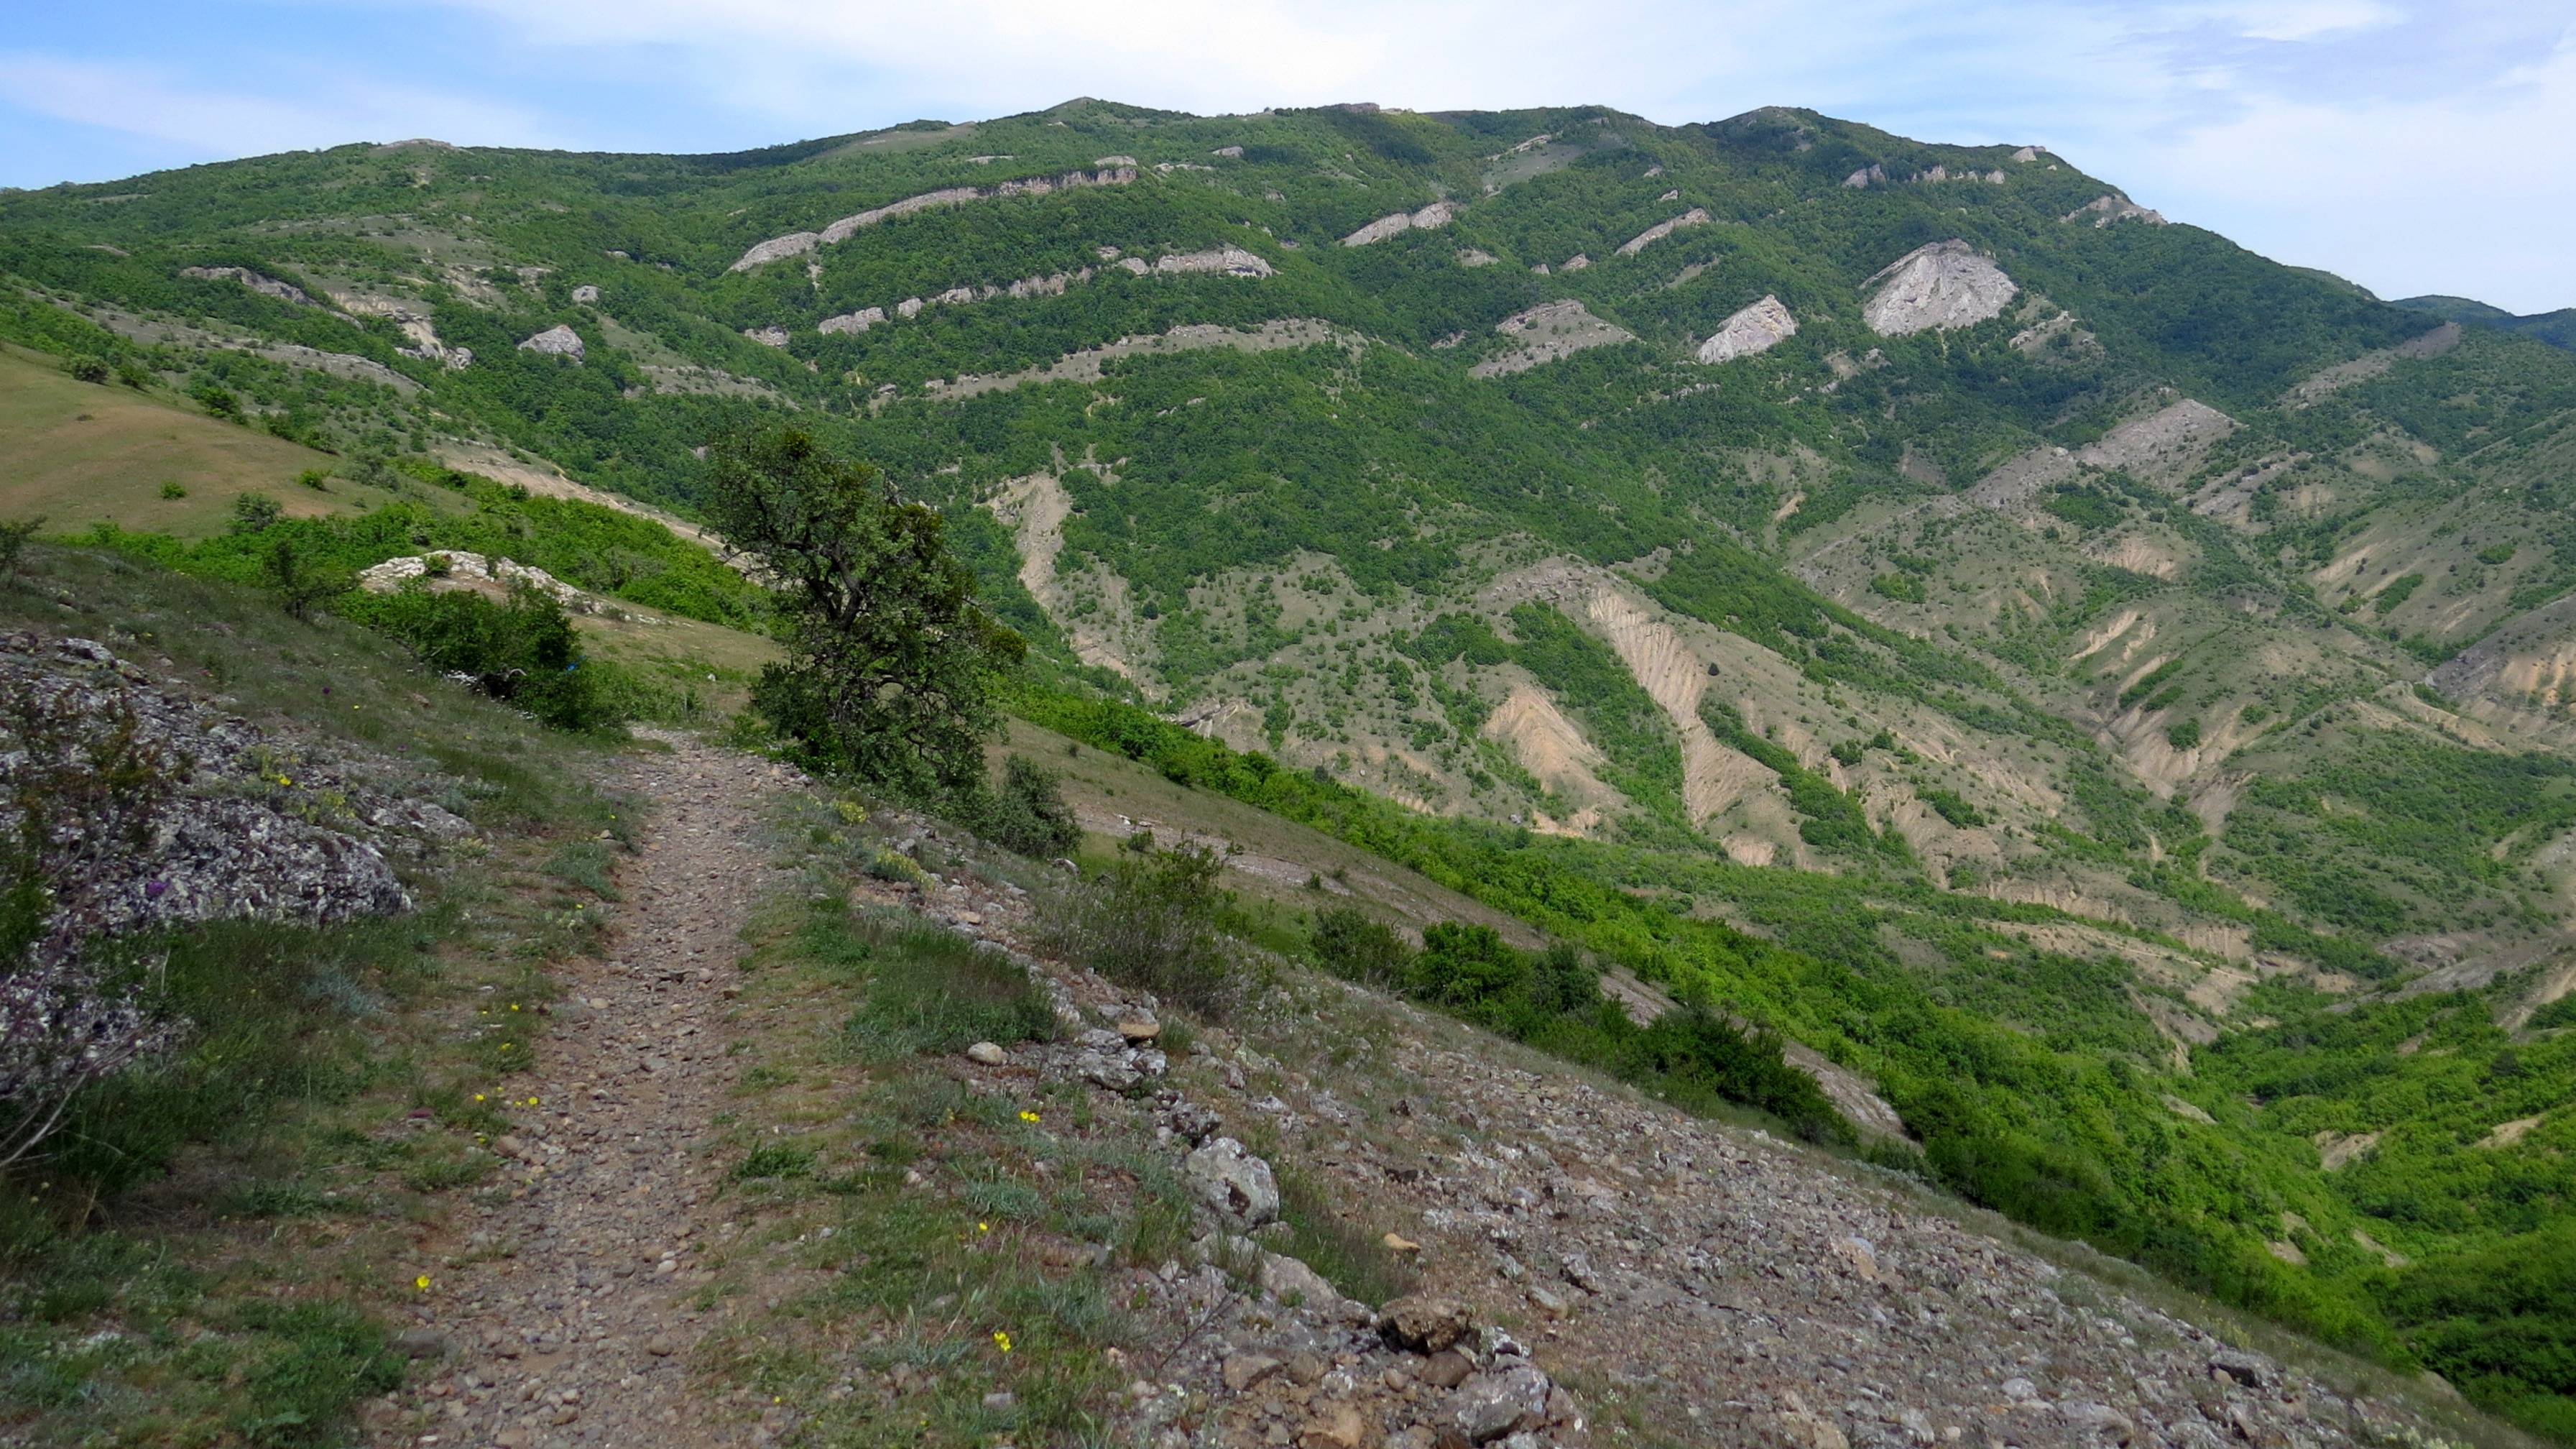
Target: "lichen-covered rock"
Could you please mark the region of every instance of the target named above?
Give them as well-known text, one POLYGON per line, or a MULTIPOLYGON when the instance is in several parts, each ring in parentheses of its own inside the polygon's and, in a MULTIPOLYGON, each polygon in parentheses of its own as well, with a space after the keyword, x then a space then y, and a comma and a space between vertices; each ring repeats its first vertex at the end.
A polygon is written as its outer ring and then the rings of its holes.
POLYGON ((574 287, 571 293, 571 299, 575 304, 582 305, 596 304, 600 298, 600 289, 595 285, 585 284, 574 287))
POLYGON ((1454 1390, 1442 1409, 1443 1426, 1453 1428, 1471 1444, 1484 1444, 1520 1430, 1534 1428, 1545 1421, 1551 1383, 1545 1373, 1523 1359, 1500 1363, 1495 1371, 1475 1375, 1454 1390))
POLYGON ((1277 1219, 1280 1203, 1276 1181, 1269 1164, 1231 1137, 1218 1136, 1190 1153, 1184 1163, 1184 1175, 1202 1201, 1232 1222, 1243 1226, 1257 1226, 1277 1219))
POLYGON ((786 348, 792 339, 784 327, 774 325, 760 328, 744 329, 742 335, 751 341, 773 348, 786 348))
POLYGON ((1796 320, 1775 295, 1768 295, 1735 313, 1698 349, 1697 358, 1701 363, 1716 364, 1762 353, 1798 332, 1796 320))
MULTIPOLYGON (((253 918, 328 923, 408 911, 411 900, 385 858, 382 843, 404 837, 432 843, 471 834, 471 827, 437 806, 389 797, 327 762, 308 759, 249 723, 163 687, 95 641, 68 638, 49 645, 30 633, 0 639, 0 693, 84 720, 117 721, 130 713, 134 738, 174 783, 170 795, 152 810, 139 848, 109 850, 84 868, 77 892, 63 893, 59 905, 77 911, 82 935, 113 935, 192 922, 253 918)), ((34 754, 12 725, 0 745, 0 782, 32 767, 34 754)), ((77 832, 81 822, 64 820, 55 828, 77 832)), ((0 828, 16 831, 15 819, 0 819, 0 828)))
POLYGON ((576 362, 583 361, 587 352, 580 335, 567 325, 560 324, 523 340, 518 345, 519 349, 550 355, 569 357, 576 362))
POLYGON ((1863 303, 1863 321, 1882 336, 1902 336, 1926 330, 1947 330, 1970 326, 1998 316, 2020 289, 1993 261, 1978 253, 1964 240, 1953 239, 1921 246, 1873 276, 1866 285, 1876 288, 1863 303))

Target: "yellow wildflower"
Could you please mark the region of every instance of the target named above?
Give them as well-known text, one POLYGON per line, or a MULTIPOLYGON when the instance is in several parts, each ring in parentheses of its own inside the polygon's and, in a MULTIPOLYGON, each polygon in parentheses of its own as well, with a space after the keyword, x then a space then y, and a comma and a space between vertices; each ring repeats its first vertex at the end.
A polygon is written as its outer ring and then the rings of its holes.
POLYGON ((424 1274, 415 1278, 415 1289, 422 1291, 427 1291, 431 1285, 431 1279, 428 1275, 424 1274))
POLYGON ((994 1342, 1000 1351, 1006 1354, 1012 1351, 1012 1341, 1009 1334, 1002 1330, 995 1330, 991 1335, 994 1342))
POLYGON ((1018 1115, 1021 1121, 1032 1123, 1037 1123, 1041 1121, 1041 1117, 1039 1113, 1033 1110, 1021 1110, 1018 1115))

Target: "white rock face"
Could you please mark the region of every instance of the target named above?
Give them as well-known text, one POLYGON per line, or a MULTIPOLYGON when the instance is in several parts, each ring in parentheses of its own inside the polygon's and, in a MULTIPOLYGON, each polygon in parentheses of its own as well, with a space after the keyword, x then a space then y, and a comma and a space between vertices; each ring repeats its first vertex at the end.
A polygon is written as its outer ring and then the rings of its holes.
POLYGON ((525 339, 518 344, 519 349, 545 354, 570 357, 576 362, 584 361, 585 347, 580 336, 567 325, 559 325, 525 339))
POLYGON ((1094 166, 1104 168, 1135 167, 1138 163, 1135 157, 1123 155, 1113 155, 1096 158, 1094 166))
POLYGON ((1865 284, 1876 289, 1864 302, 1863 319, 1874 332, 1890 337, 1970 326, 1998 316, 2020 289, 1997 265, 1958 238, 1922 246, 1875 275, 1865 284))
POLYGON ((595 285, 584 285, 574 287, 570 297, 574 303, 585 305, 596 304, 600 297, 600 289, 595 285))
POLYGON ((748 339, 765 346, 776 348, 786 348, 790 342, 790 335, 784 327, 770 326, 756 329, 744 329, 742 335, 748 339))
POLYGON ((1716 364, 1759 354, 1798 332, 1796 320, 1775 295, 1768 295, 1735 313, 1698 350, 1697 359, 1704 364, 1716 364))
POLYGON ((1243 277, 1267 277, 1274 274, 1274 268, 1258 255, 1239 248, 1230 247, 1199 252, 1167 255, 1155 261, 1153 270, 1160 274, 1211 273, 1243 277))
POLYGON ((1244 154, 1244 148, 1238 144, 1214 149, 1210 154, 1218 157, 1230 159, 1240 159, 1244 154))
POLYGON ((763 241, 748 249, 729 270, 741 271, 838 242, 886 220, 935 208, 1019 195, 1043 195, 1081 187, 1132 184, 1138 175, 1132 160, 1112 157, 1093 172, 1075 171, 1052 177, 1038 176, 1003 182, 989 187, 959 186, 922 193, 834 221, 819 232, 799 232, 763 241))
POLYGON ((2139 206, 2125 197, 2114 194, 2106 194, 2060 218, 2063 223, 2072 223, 2090 217, 2097 230, 2125 220, 2135 220, 2159 227, 2168 223, 2157 211, 2139 206))
POLYGON ((1342 239, 1342 244, 1347 247, 1367 246, 1413 229, 1432 229, 1447 225, 1455 216, 1455 208, 1448 201, 1437 201, 1411 213, 1393 213, 1371 222, 1342 239))
POLYGON ((1508 348, 1470 367, 1471 376, 1488 377, 1517 373, 1595 347, 1634 341, 1634 333, 1596 316, 1579 300, 1563 299, 1524 310, 1497 323, 1494 330, 1514 340, 1508 348))
POLYGON ((296 286, 241 267, 206 267, 192 266, 181 269, 180 276, 204 280, 232 280, 253 291, 298 306, 318 306, 311 296, 296 286))
POLYGON ((2013 160, 2019 163, 2028 163, 2040 159, 2041 153, 2036 146, 2023 146, 2015 151, 2012 156, 2013 160))
POLYGON ((478 580, 506 585, 523 584, 550 595, 577 613, 596 612, 598 600, 540 569, 511 560, 464 551, 448 550, 426 555, 390 558, 357 573, 358 586, 370 592, 393 592, 408 580, 428 576, 435 582, 443 580, 458 586, 470 586, 478 580), (432 559, 440 561, 438 572, 432 574, 432 559))
POLYGON ((1864 189, 1873 185, 1885 185, 1888 179, 1882 164, 1875 164, 1852 173, 1840 184, 1847 189, 1864 189))
POLYGON ((1494 265, 1498 262, 1498 258, 1478 248, 1469 248, 1460 252, 1458 258, 1460 265, 1470 268, 1477 268, 1494 265))
POLYGON ((1561 270, 1570 273, 1588 268, 1592 263, 1587 254, 1577 254, 1562 264, 1561 270))
POLYGON ((886 311, 880 307, 870 307, 861 310, 824 319, 817 327, 822 334, 863 333, 886 320, 886 311))
POLYGON ((1619 247, 1616 254, 1623 256, 1635 255, 1647 246, 1668 236, 1680 229, 1707 224, 1712 218, 1704 208, 1693 208, 1687 212, 1649 228, 1619 247))
POLYGON ((895 311, 898 317, 908 320, 918 315, 926 305, 922 298, 915 297, 906 299, 896 304, 895 311))

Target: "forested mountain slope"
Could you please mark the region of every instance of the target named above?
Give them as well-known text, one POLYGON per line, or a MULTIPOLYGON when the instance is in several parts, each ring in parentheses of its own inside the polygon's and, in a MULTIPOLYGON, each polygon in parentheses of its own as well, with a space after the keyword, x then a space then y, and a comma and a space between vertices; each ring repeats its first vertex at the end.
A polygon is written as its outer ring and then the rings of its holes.
POLYGON ((1681 991, 1734 1003, 1877 1079, 1953 1184, 2058 1230, 2088 1235, 2352 1341, 2419 1356, 2536 1423, 2566 1423, 2538 1328, 2475 1288, 2481 1261, 2572 1262, 2569 849, 2575 819, 2576 357, 2525 337, 2409 311, 2159 217, 2044 149, 1928 145, 1797 110, 1670 128, 1595 108, 1443 116, 1353 107, 1206 119, 1082 100, 1044 112, 693 158, 362 145, 0 197, 0 334, 346 455, 500 456, 686 513, 705 441, 735 422, 788 416, 932 501, 1062 686, 1146 701, 1213 738, 1396 803, 1398 817, 1600 891, 1554 928, 1681 991))

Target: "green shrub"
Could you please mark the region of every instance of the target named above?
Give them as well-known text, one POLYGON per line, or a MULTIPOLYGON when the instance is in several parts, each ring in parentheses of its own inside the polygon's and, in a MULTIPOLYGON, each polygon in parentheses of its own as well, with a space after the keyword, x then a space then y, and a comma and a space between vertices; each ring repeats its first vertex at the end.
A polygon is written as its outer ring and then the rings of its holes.
POLYGON ((188 496, 188 489, 183 485, 175 481, 169 481, 162 484, 159 490, 159 496, 165 500, 174 500, 183 499, 188 496))
POLYGON ((1221 1015, 1232 1004, 1235 966, 1220 933, 1218 918, 1226 897, 1217 884, 1223 864, 1214 853, 1190 846, 1123 853, 1096 877, 1059 897, 1043 930, 1048 943, 1077 964, 1122 983, 1148 990, 1206 1014, 1221 1015))
POLYGON ((485 695, 513 704, 546 725, 573 730, 599 728, 617 721, 605 697, 605 668, 586 659, 569 616, 553 596, 526 586, 516 587, 502 605, 468 589, 437 592, 415 586, 387 595, 368 596, 349 607, 351 615, 401 641, 429 667, 445 674, 468 676, 485 695))
POLYGON ((111 365, 105 360, 95 356, 84 355, 71 359, 67 368, 69 375, 78 381, 95 384, 106 384, 112 376, 111 365))
POLYGON ((283 505, 273 496, 260 492, 252 491, 237 495, 232 504, 229 531, 235 534, 257 534, 279 522, 283 516, 283 505))
POLYGON ((1311 958, 1333 974, 1380 989, 1400 989, 1410 980, 1414 951, 1393 928, 1352 907, 1334 907, 1317 912, 1309 944, 1311 958))
POLYGON ((2195 748, 2201 743, 2203 735, 2201 722, 2195 718, 2170 726, 2166 732, 2168 742, 2175 750, 2189 750, 2195 748))
POLYGON ((1006 761, 1000 786, 975 813, 978 833, 1016 853, 1037 859, 1068 854, 1081 840, 1081 826, 1063 797, 1058 775, 1026 758, 1014 755, 1006 761))

